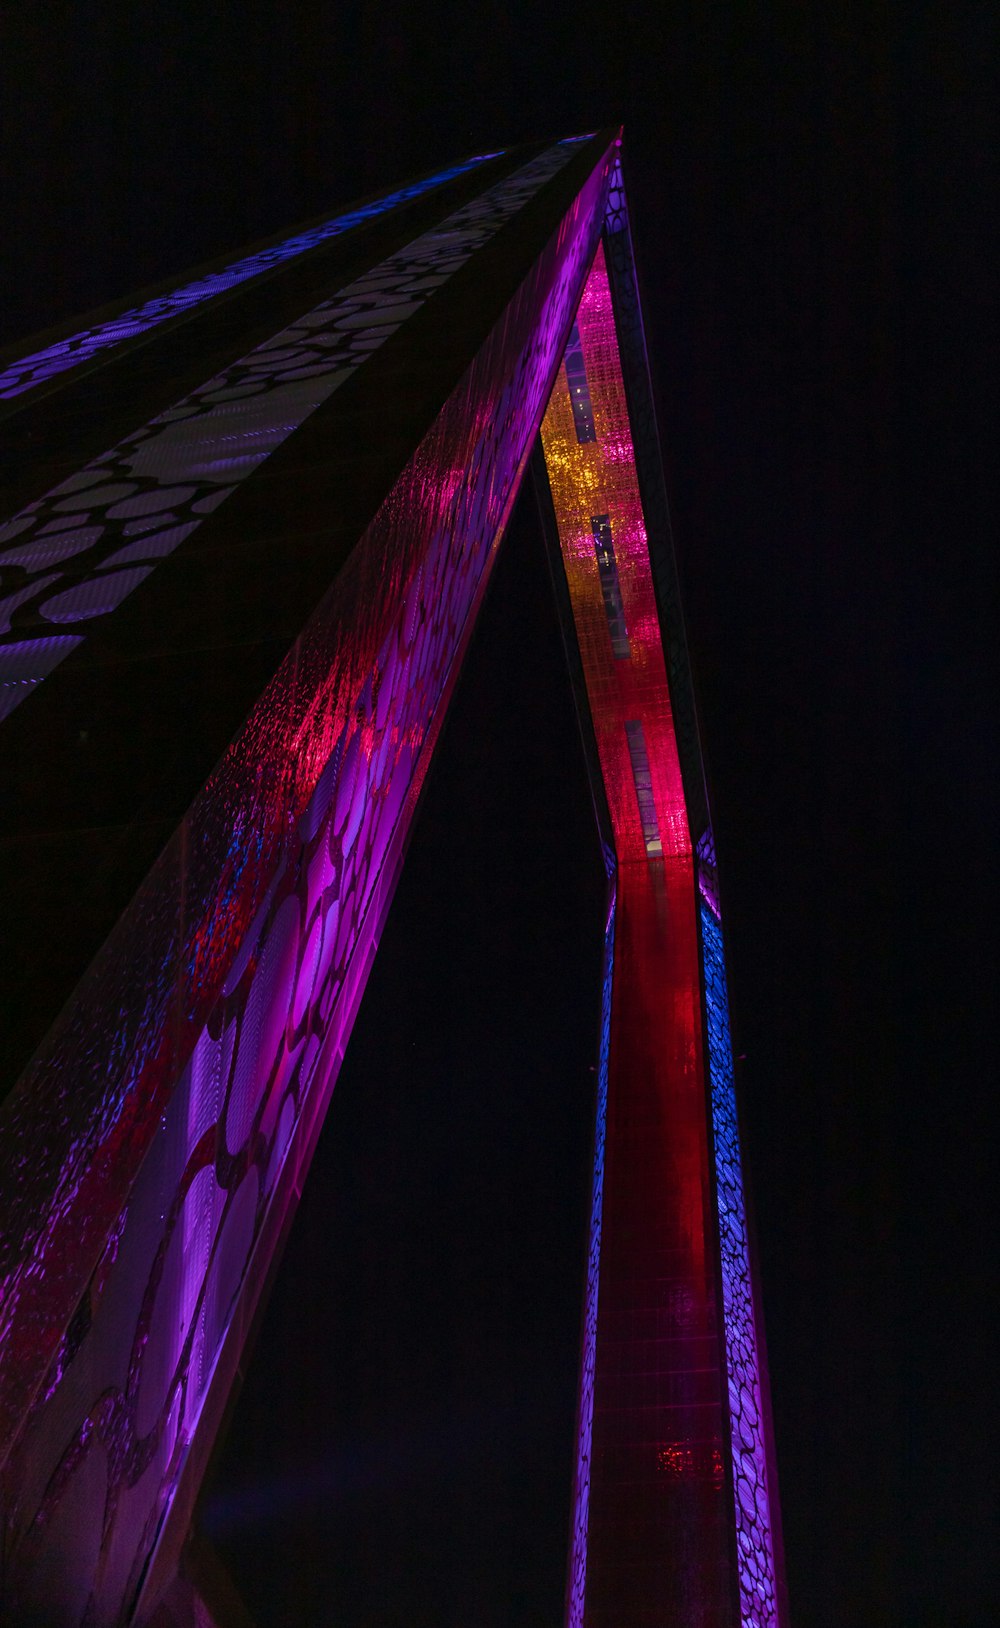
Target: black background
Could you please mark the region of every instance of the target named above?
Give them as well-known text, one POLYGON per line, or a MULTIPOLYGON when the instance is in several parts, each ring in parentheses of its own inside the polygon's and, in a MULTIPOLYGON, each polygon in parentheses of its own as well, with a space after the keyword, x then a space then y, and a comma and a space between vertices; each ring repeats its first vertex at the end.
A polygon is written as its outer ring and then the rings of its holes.
MULTIPOLYGON (((984 672, 993 616, 996 305, 992 283, 998 13, 992 5, 571 4, 232 7, 175 0, 138 6, 47 4, 7 11, 3 49, 3 335, 11 340, 207 257, 471 151, 624 121, 634 229, 718 840, 761 1254, 794 1624, 974 1628, 995 1621, 989 1231, 995 822, 984 672)), ((223 1459, 214 1510, 220 1545, 265 1628, 269 1622, 556 1623, 559 1617, 579 1278, 586 1185, 588 1063, 594 1047, 600 871, 537 541, 526 518, 490 596, 331 1121, 323 1150, 237 1423, 252 1457, 223 1459), (263 1496, 233 1503, 259 1472, 263 1496)))

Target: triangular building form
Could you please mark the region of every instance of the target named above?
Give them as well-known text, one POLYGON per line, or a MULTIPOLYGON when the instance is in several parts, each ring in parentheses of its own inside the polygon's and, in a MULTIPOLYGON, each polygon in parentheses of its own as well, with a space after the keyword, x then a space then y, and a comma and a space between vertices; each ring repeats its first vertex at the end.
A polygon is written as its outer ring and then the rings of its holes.
POLYGON ((145 296, 0 361, 0 413, 11 452, 0 525, 0 751, 8 961, 3 1042, 0 1448, 3 1621, 96 1626, 181 1620, 185 1540, 198 1491, 263 1293, 294 1214, 399 874, 421 788, 516 494, 526 476, 536 483, 606 856, 608 913, 566 1618, 567 1628, 779 1628, 786 1618, 763 1343, 743 1184, 715 862, 628 224, 619 133, 613 130, 513 152, 480 155, 145 296))

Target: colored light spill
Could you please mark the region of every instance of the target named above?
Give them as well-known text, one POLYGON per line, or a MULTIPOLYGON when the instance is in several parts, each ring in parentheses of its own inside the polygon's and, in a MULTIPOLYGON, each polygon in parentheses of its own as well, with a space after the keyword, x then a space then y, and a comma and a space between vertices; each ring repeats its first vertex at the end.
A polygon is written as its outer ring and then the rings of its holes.
POLYGON ((426 193, 500 155, 499 151, 474 157, 328 221, 191 282, 170 293, 156 297, 116 317, 16 360, 0 373, 0 400, 11 399, 161 324, 317 246, 426 193))

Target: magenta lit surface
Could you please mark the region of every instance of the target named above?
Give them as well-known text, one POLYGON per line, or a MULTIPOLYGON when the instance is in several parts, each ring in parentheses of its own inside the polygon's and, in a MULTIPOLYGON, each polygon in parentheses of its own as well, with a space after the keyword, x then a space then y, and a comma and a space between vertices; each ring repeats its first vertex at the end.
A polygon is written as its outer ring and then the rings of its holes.
POLYGON ((0 1327, 0 1434, 7 1600, 58 1623, 119 1621, 143 1586, 147 1600, 184 1518, 266 1267, 301 1183, 371 963, 435 733, 546 398, 600 225, 608 163, 601 161, 420 445, 333 588, 223 758, 5 1107, 3 1317, 0 1327))

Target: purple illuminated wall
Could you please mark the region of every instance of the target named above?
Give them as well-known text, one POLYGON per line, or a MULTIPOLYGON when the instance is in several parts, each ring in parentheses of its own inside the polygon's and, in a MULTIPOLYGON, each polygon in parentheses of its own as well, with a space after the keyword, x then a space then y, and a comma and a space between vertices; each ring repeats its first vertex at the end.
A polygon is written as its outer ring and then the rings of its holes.
POLYGON ((268 1262, 294 1208, 384 920, 430 751, 546 399, 602 219, 609 161, 605 154, 430 429, 340 576, 227 751, 5 1107, 2 1143, 3 1234, 0 1399, 5 1595, 9 1610, 55 1624, 127 1622, 149 1610, 170 1574, 268 1262))
MULTIPOLYGON (((567 1602, 567 1628, 780 1628, 784 1623, 774 1469, 741 1167, 714 850, 685 800, 674 702, 684 650, 666 648, 619 340, 620 314, 600 237, 617 151, 603 154, 154 866, 5 1104, 0 1119, 0 1473, 3 1606, 10 1620, 92 1628, 145 1621, 172 1580, 196 1495, 268 1271, 294 1213, 395 886, 424 777, 526 459, 540 427, 603 788, 613 829, 567 1602)), ((145 424, 0 528, 0 720, 173 551, 396 330, 532 200, 573 156, 579 139, 557 144, 145 424)), ((120 323, 32 359, 18 390, 127 336, 120 323)), ((208 280, 131 316, 151 324, 222 289, 208 280)), ((219 274, 237 281, 321 240, 313 234, 219 274)))
POLYGON ((566 1628, 582 1628, 584 1618, 591 1469, 596 1352, 604 1182, 612 990, 614 969, 615 883, 611 878, 612 894, 605 934, 601 1013, 600 1048, 597 1073, 592 1190, 582 1334, 576 1456, 568 1572, 566 1628))
POLYGON ((768 1461, 765 1380, 760 1356, 741 1158, 722 933, 712 876, 702 876, 700 918, 716 1178, 739 1571, 742 1628, 778 1628, 779 1613, 773 1506, 773 1470, 768 1461))

